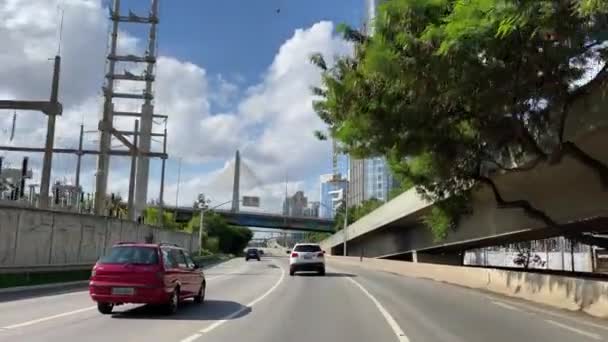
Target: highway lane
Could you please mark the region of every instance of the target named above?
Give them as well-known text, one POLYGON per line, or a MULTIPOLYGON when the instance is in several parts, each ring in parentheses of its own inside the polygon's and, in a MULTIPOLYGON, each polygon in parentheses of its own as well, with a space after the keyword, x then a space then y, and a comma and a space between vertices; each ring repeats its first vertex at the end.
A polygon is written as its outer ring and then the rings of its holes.
POLYGON ((76 341, 86 337, 86 341, 178 341, 192 333, 212 324, 243 308, 243 304, 253 300, 266 291, 277 282, 282 271, 267 259, 262 262, 246 262, 239 258, 206 270, 208 285, 206 303, 201 306, 190 302, 184 303, 177 315, 165 316, 153 309, 143 306, 128 305, 116 307, 117 314, 105 316, 98 313, 94 304, 90 299, 86 290, 51 296, 0 303, 0 341, 76 341), (245 289, 242 285, 245 279, 249 285, 245 289))
POLYGON ((370 270, 354 266, 332 263, 332 268, 341 272, 353 273, 358 275, 355 279, 378 299, 394 317, 411 341, 492 342, 534 341, 541 342, 568 341, 608 341, 608 325, 606 320, 596 319, 583 314, 554 309, 521 300, 429 280, 370 270))
POLYGON ((287 258, 265 258, 261 262, 236 259, 207 270, 208 284, 207 302, 202 306, 186 302, 175 316, 166 316, 142 306, 118 306, 119 313, 109 316, 100 315, 84 290, 43 297, 0 302, 0 341, 126 341, 225 342, 245 340, 249 342, 276 341, 342 341, 346 342, 423 341, 473 342, 478 341, 608 341, 608 325, 603 321, 561 311, 542 308, 532 304, 427 280, 406 277, 333 263, 328 266, 327 276, 302 275, 288 276, 287 258))

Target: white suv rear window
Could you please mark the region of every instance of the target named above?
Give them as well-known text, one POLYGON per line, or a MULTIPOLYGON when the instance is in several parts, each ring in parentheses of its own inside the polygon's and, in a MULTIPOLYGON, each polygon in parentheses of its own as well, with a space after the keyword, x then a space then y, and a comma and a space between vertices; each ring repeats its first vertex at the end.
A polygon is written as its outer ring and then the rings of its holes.
POLYGON ((299 245, 294 247, 294 252, 321 252, 321 250, 320 246, 316 245, 299 245))

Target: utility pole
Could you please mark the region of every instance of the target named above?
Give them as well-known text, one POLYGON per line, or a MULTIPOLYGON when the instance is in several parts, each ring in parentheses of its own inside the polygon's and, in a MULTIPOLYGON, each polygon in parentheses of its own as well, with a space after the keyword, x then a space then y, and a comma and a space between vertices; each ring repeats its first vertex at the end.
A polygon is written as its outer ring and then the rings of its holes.
POLYGON ((20 182, 19 189, 18 199, 20 200, 24 197, 25 191, 25 182, 27 175, 28 164, 29 158, 24 156, 22 164, 22 170, 20 182))
MULTIPOLYGON (((114 109, 112 99, 114 88, 114 77, 116 66, 116 60, 112 58, 108 58, 108 70, 104 92, 104 103, 102 119, 99 124, 100 136, 100 154, 98 158, 98 162, 96 182, 95 202, 94 206, 96 215, 103 215, 105 212, 107 185, 109 169, 111 143, 113 116, 114 109)), ((120 0, 113 0, 113 4, 111 16, 113 20, 110 48, 110 56, 115 56, 117 51, 119 26, 119 20, 115 19, 119 17, 120 11, 120 0)))
POLYGON ((134 132, 124 132, 116 130, 113 126, 113 117, 133 117, 140 119, 139 147, 135 181, 134 204, 136 216, 144 210, 146 205, 149 175, 149 165, 151 137, 160 135, 152 132, 153 118, 166 118, 166 116, 154 114, 153 93, 154 72, 156 63, 157 35, 159 0, 152 0, 151 11, 145 16, 139 16, 130 11, 128 15, 121 15, 120 10, 121 0, 113 0, 113 5, 110 11, 110 18, 113 23, 110 50, 108 57, 108 71, 104 88, 104 95, 105 99, 103 117, 99 127, 101 134, 96 185, 95 208, 98 215, 105 214, 105 199, 107 187, 111 149, 111 139, 113 135, 131 150, 134 146, 125 136, 134 134, 134 132), (145 55, 141 56, 117 54, 117 45, 120 22, 150 25, 148 45, 145 55), (115 111, 113 100, 115 98, 130 99, 143 101, 140 112, 115 111), (123 93, 115 91, 115 84, 117 80, 145 82, 145 87, 141 93, 123 93), (127 63, 142 63, 147 65, 142 75, 136 75, 126 70, 121 74, 116 73, 116 62, 127 63))
MULTIPOLYGON (((139 142, 141 151, 145 153, 150 151, 154 111, 153 98, 153 77, 156 63, 157 32, 159 4, 159 0, 152 0, 151 17, 157 19, 149 21, 150 27, 149 32, 148 47, 146 52, 145 61, 147 65, 145 73, 147 77, 145 83, 145 89, 144 93, 145 101, 142 107, 140 137, 139 142)), ((135 207, 138 214, 144 210, 147 202, 147 196, 149 176, 149 169, 150 159, 148 155, 140 154, 137 163, 136 196, 135 207)))
MULTIPOLYGON (((46 140, 43 161, 40 194, 40 207, 44 209, 48 208, 49 202, 49 194, 50 182, 54 144, 56 117, 57 113, 48 113, 47 130, 46 140)), ((50 102, 52 104, 58 104, 58 97, 60 73, 61 56, 55 56, 54 61, 54 68, 51 93, 50 102)))
POLYGON ((134 206, 135 196, 135 189, 136 183, 135 179, 136 175, 138 151, 139 120, 135 120, 134 129, 134 135, 133 142, 134 148, 131 149, 131 164, 129 185, 128 194, 128 219, 131 221, 135 221, 136 214, 134 206))
POLYGON ((176 208, 178 207, 179 199, 179 194, 181 178, 181 167, 182 159, 180 158, 179 157, 178 168, 177 185, 175 202, 175 206, 176 208))
POLYGON ((84 130, 84 125, 82 124, 81 123, 80 128, 79 143, 77 157, 76 171, 75 180, 75 185, 78 190, 78 192, 79 198, 81 193, 80 186, 81 161, 83 153, 82 152, 83 148, 84 130))
MULTIPOLYGON (((164 209, 164 187, 165 177, 166 161, 166 157, 163 157, 162 159, 160 187, 159 196, 159 201, 158 218, 159 226, 163 227, 164 209)), ((165 127, 164 131, 163 148, 163 154, 166 154, 167 150, 167 130, 165 127)))

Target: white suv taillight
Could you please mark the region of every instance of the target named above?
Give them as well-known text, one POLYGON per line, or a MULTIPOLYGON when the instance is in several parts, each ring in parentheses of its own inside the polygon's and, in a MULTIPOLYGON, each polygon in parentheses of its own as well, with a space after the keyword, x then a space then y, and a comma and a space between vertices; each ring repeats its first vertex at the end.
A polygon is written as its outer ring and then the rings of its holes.
POLYGON ((319 252, 317 256, 318 257, 322 258, 323 256, 324 258, 324 253, 323 252, 319 252))
POLYGON ((298 257, 298 253, 293 253, 292 252, 291 257, 296 258, 298 257))

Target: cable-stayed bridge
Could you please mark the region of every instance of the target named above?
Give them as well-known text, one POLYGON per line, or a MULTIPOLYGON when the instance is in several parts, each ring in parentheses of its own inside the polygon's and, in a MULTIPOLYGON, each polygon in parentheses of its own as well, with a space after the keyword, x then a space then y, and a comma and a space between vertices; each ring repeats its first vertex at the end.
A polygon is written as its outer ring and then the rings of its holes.
POLYGON ((212 210, 220 214, 230 225, 276 229, 302 231, 329 232, 334 232, 334 220, 308 216, 292 216, 284 215, 282 203, 287 196, 287 189, 281 197, 278 186, 288 188, 287 183, 283 184, 278 183, 264 184, 250 166, 243 162, 237 150, 235 159, 226 166, 205 188, 204 198, 211 201, 203 204, 205 209, 198 207, 169 207, 165 209, 175 212, 177 221, 189 221, 195 213, 203 210, 212 210))

